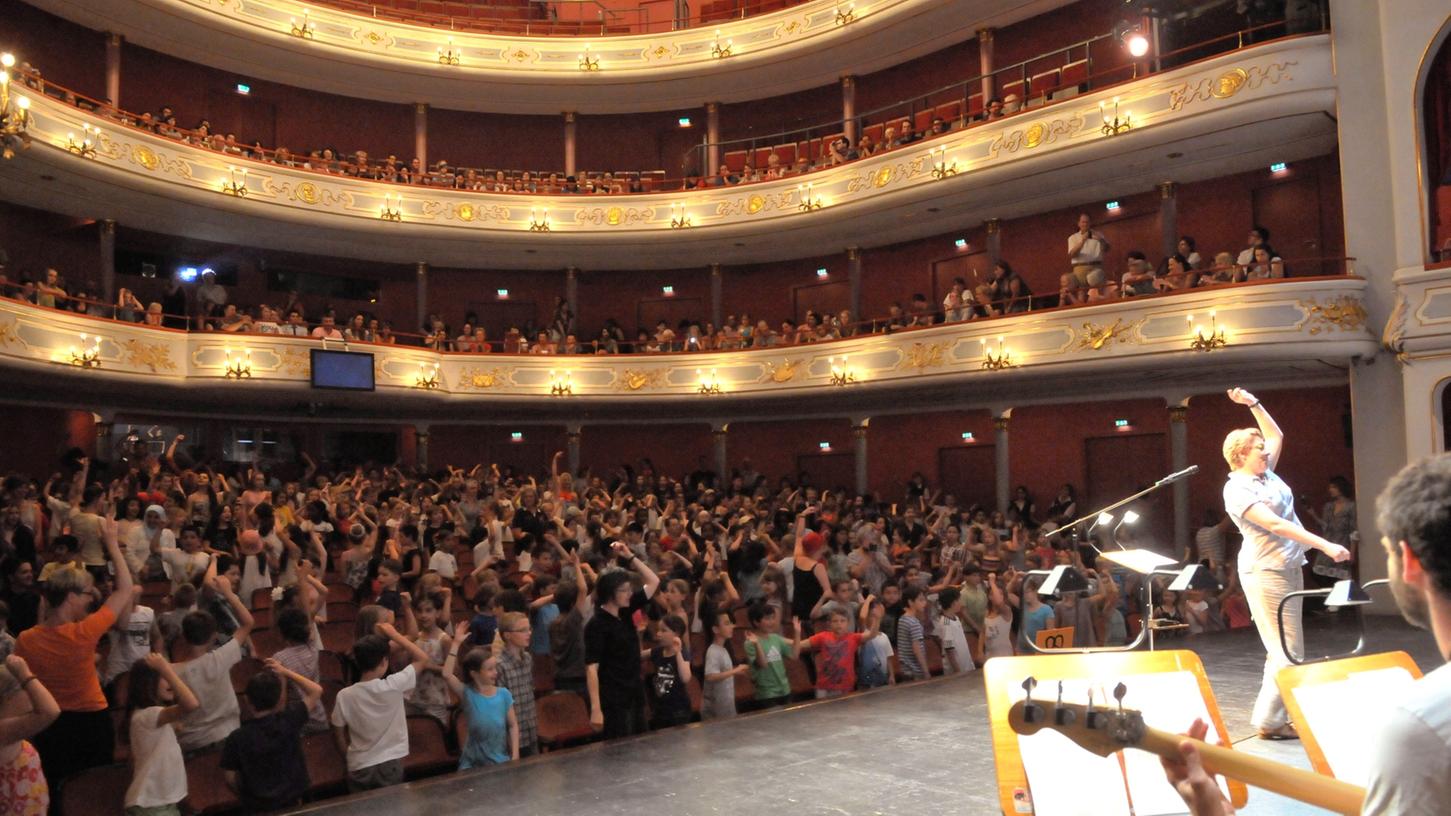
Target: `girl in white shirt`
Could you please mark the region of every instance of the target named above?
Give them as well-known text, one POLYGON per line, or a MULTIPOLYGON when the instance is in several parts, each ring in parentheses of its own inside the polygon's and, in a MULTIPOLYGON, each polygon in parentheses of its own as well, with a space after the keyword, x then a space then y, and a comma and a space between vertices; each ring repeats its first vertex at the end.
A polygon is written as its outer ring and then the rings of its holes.
POLYGON ((185 716, 199 707, 199 701, 163 656, 157 653, 150 653, 132 667, 127 716, 123 722, 128 735, 133 767, 133 779, 125 795, 125 808, 141 808, 150 816, 169 816, 179 813, 178 804, 187 797, 187 782, 183 755, 176 736, 176 726, 185 716))

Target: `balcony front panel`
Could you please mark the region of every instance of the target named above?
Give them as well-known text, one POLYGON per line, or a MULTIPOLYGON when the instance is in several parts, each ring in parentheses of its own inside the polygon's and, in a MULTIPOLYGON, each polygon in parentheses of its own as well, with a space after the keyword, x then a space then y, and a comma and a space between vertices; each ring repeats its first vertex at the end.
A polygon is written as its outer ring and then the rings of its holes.
POLYGON ((310 352, 320 341, 258 334, 188 333, 103 320, 0 299, 0 373, 14 397, 47 402, 103 394, 117 404, 154 404, 161 398, 176 407, 285 413, 299 406, 346 408, 350 417, 386 417, 400 411, 458 418, 585 416, 593 418, 739 416, 788 410, 810 415, 859 409, 893 413, 933 403, 965 406, 1077 399, 1110 393, 1128 396, 1192 393, 1225 379, 1264 384, 1342 382, 1345 361, 1377 350, 1361 301, 1366 282, 1353 276, 1233 286, 850 338, 826 343, 715 353, 576 356, 439 353, 420 347, 352 343, 351 350, 373 353, 376 393, 347 394, 310 388, 310 352), (1194 339, 1223 330, 1223 345, 1208 351, 1194 349, 1194 339), (245 379, 229 380, 226 366, 245 360, 249 370, 245 379), (73 357, 95 347, 95 367, 73 365, 73 357))
POLYGON ((33 98, 32 147, 0 168, 13 182, 7 195, 19 203, 85 217, 103 217, 140 228, 211 240, 245 243, 263 234, 274 248, 408 263, 420 260, 461 267, 635 269, 790 259, 819 252, 821 247, 877 246, 944 233, 993 217, 1009 218, 1150 189, 1160 180, 1195 181, 1326 153, 1334 147, 1334 82, 1327 36, 1317 34, 1247 49, 1096 94, 1085 95, 839 166, 793 177, 744 185, 650 194, 571 196, 497 194, 367 181, 260 162, 192 146, 120 125, 47 97, 33 98), (102 129, 94 158, 67 153, 66 144, 86 126, 102 129), (1107 135, 1102 107, 1116 99, 1133 124, 1125 133, 1107 135), (225 195, 230 184, 245 187, 246 195, 225 195))
POLYGON ((891 0, 816 0, 781 11, 698 28, 639 35, 584 38, 528 37, 412 25, 289 0, 30 0, 37 7, 93 29, 120 33, 135 44, 244 75, 361 98, 398 102, 425 102, 450 109, 543 114, 572 110, 584 113, 612 113, 689 108, 711 101, 731 102, 777 95, 835 82, 840 75, 870 73, 972 38, 979 27, 1008 25, 1066 4, 1066 0, 891 0), (445 54, 458 57, 456 65, 441 59, 445 54))

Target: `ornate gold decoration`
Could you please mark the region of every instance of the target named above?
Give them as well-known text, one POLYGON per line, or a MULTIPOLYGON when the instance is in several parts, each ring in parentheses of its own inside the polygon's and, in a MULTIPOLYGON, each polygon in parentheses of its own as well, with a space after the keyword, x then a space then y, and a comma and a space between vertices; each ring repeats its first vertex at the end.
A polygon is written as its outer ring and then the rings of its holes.
POLYGON ((995 158, 1002 152, 1014 153, 1024 149, 1032 149, 1042 145, 1074 137, 1082 131, 1085 124, 1085 120, 1081 111, 1076 111, 1070 119, 1054 119, 1047 122, 1035 122, 1024 128, 1003 132, 988 145, 988 158, 995 158))
POLYGON ((537 60, 537 55, 530 51, 523 48, 516 48, 513 52, 508 52, 504 55, 507 60, 511 60, 522 64, 523 63, 537 60))
POLYGON ((310 369, 310 354, 305 350, 289 347, 276 352, 279 359, 279 369, 283 374, 298 375, 307 375, 310 369))
POLYGON ((1234 68, 1217 77, 1202 77, 1191 82, 1187 81, 1170 90, 1169 110, 1177 111, 1194 102, 1229 98, 1244 90, 1255 90, 1266 82, 1277 84, 1291 75, 1290 69, 1298 65, 1298 61, 1287 61, 1240 68, 1234 68))
POLYGON ((473 205, 465 203, 457 205, 455 209, 455 213, 456 217, 463 221, 469 222, 474 220, 475 216, 475 209, 473 205))
POLYGON ((294 198, 310 205, 316 205, 320 199, 319 190, 312 182, 302 182, 295 187, 293 193, 294 198))
POLYGON ((376 31, 369 31, 363 38, 364 42, 375 47, 381 46, 386 48, 392 45, 392 40, 387 34, 376 31))
POLYGON ((1099 350, 1115 341, 1122 343, 1127 341, 1129 333, 1141 325, 1144 319, 1137 320, 1126 324, 1122 318, 1118 318, 1110 325, 1101 327, 1089 322, 1082 323, 1083 333, 1078 348, 1083 349, 1099 350))
POLYGON ((1187 422, 1187 416, 1188 408, 1184 406, 1171 406, 1169 409, 1169 418, 1171 423, 1183 424, 1187 422))
POLYGON ((882 188, 888 185, 892 180, 896 167, 888 166, 880 169, 873 174, 872 182, 874 187, 882 188))
POLYGON ((1395 355, 1397 362, 1402 365, 1409 365, 1409 356, 1405 349, 1404 338, 1406 330, 1406 314, 1408 306, 1403 293, 1398 290, 1391 313, 1382 332, 1381 345, 1387 351, 1395 355))
POLYGON ((1233 68, 1219 76, 1215 81, 1211 91, 1214 97, 1223 99, 1231 97, 1244 87, 1250 77, 1243 68, 1233 68))
POLYGON ((765 372, 761 380, 780 384, 792 381, 797 377, 800 370, 799 360, 791 359, 786 359, 778 363, 768 362, 764 363, 765 372))
POLYGON ((575 223, 589 223, 597 226, 601 225, 618 226, 623 224, 630 225, 648 223, 655 219, 656 213, 653 207, 640 208, 615 206, 607 209, 599 207, 575 211, 575 223))
POLYGON ((621 375, 620 379, 617 383, 617 388, 633 391, 638 391, 644 388, 656 388, 664 386, 667 378, 668 370, 664 368, 655 368, 651 369, 626 369, 621 375))
POLYGON ((1342 331, 1356 331, 1364 328, 1368 314, 1360 300, 1347 294, 1329 299, 1325 305, 1318 305, 1315 299, 1301 300, 1298 305, 1308 313, 1309 333, 1313 335, 1338 329, 1342 331))
POLYGON ((131 155, 134 161, 149 171, 154 171, 160 166, 161 162, 156 153, 149 148, 143 145, 131 145, 131 155))
POLYGON ((7 346, 16 343, 20 343, 24 346, 24 341, 20 338, 16 329, 16 323, 13 321, 0 322, 0 346, 7 346))
POLYGON ((1000 431, 1004 431, 1008 430, 1010 422, 1010 418, 1007 416, 994 417, 994 428, 1000 431))
POLYGON ((752 194, 747 201, 746 211, 750 214, 755 214, 760 212, 766 206, 767 200, 764 196, 757 194, 752 194))
POLYGON ((146 343, 132 338, 121 342, 121 361, 128 365, 148 368, 154 373, 164 370, 171 371, 176 369, 176 365, 170 356, 170 349, 162 344, 146 343))
POLYGON ((1040 122, 1035 122, 1026 129, 1024 136, 1024 146, 1029 149, 1035 148, 1041 144, 1047 137, 1049 128, 1040 122))
POLYGON ((838 6, 835 12, 835 24, 839 26, 846 25, 855 20, 854 3, 845 8, 838 6))
POLYGON ((944 364, 946 352, 950 345, 949 341, 930 343, 915 342, 905 353, 902 361, 898 367, 903 369, 910 368, 920 371, 930 367, 937 367, 944 364))
POLYGON ((652 49, 648 49, 644 52, 646 57, 661 60, 669 58, 673 56, 672 50, 668 45, 661 44, 652 49))

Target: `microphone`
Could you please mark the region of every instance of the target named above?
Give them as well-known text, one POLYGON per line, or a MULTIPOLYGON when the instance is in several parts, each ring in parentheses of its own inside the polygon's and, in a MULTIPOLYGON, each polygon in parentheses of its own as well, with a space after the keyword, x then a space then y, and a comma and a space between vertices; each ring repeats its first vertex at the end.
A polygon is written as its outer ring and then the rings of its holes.
POLYGON ((1159 487, 1179 481, 1197 473, 1199 470, 1199 465, 1192 465, 1182 470, 1171 474, 1160 479, 1155 483, 1155 487, 1159 487))

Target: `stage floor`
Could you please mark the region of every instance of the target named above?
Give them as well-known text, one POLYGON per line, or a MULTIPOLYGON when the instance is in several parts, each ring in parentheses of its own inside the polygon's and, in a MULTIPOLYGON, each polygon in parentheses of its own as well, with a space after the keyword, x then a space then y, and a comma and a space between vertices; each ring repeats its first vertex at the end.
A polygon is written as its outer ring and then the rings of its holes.
MULTIPOLYGON (((678 816, 769 813, 874 815, 993 814, 999 811, 982 675, 978 673, 656 733, 608 744, 595 744, 494 769, 456 774, 364 795, 332 800, 303 812, 319 814, 448 814, 610 816, 645 813, 678 816)), ((1204 661, 1226 722, 1238 748, 1308 769, 1308 762, 1298 742, 1266 742, 1253 738, 1248 720, 1261 677, 1264 653, 1253 630, 1160 641, 1161 648, 1193 648, 1204 661)), ((1427 672, 1441 663, 1429 634, 1412 629, 1398 618, 1376 617, 1367 620, 1370 651, 1406 650, 1427 672)), ((1239 812, 1249 816, 1323 813, 1313 808, 1251 788, 1248 806, 1239 812)), ((1354 645, 1354 634, 1317 620, 1308 622, 1310 654, 1324 654, 1354 645)))

